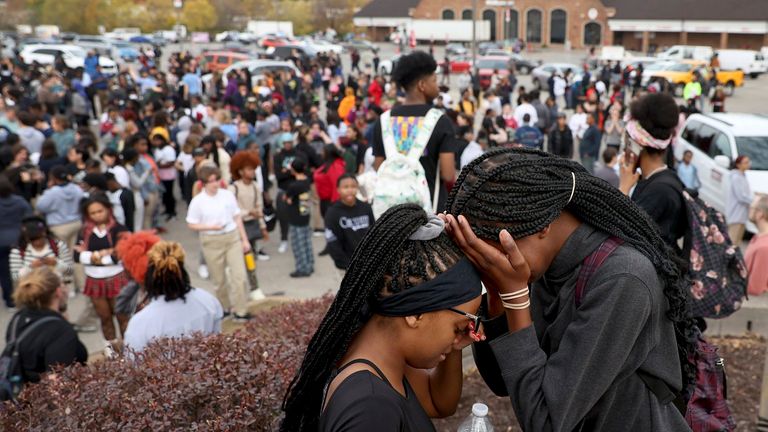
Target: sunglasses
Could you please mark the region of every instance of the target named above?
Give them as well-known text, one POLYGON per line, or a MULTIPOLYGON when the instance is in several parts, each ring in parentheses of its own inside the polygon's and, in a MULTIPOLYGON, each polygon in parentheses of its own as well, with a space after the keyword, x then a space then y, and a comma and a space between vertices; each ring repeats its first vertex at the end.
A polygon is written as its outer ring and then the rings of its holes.
POLYGON ((470 332, 471 336, 477 335, 480 327, 481 321, 481 317, 470 313, 464 312, 454 308, 448 308, 447 310, 461 315, 465 317, 469 320, 471 325, 470 332))

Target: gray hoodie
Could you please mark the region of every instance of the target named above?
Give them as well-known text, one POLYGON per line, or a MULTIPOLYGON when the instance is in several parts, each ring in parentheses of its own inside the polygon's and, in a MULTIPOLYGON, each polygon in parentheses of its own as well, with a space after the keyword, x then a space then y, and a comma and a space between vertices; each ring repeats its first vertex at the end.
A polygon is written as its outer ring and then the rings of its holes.
POLYGON ((80 204, 85 195, 84 191, 77 184, 69 183, 54 186, 44 191, 42 195, 38 200, 36 206, 37 210, 45 215, 47 224, 50 226, 60 225, 81 220, 80 204))
POLYGON ((655 269, 650 260, 630 246, 622 245, 610 255, 589 280, 580 308, 576 308, 574 298, 575 284, 583 261, 608 235, 584 224, 569 237, 543 278, 531 285, 531 312, 534 325, 513 333, 507 333, 506 320, 503 316, 484 323, 489 343, 474 343, 475 361, 488 386, 499 395, 509 394, 519 423, 524 431, 540 432, 557 431, 691 431, 682 415, 672 403, 663 404, 647 387, 636 371, 642 371, 663 381, 674 391, 680 391, 682 382, 673 323, 665 316, 668 305, 655 269))

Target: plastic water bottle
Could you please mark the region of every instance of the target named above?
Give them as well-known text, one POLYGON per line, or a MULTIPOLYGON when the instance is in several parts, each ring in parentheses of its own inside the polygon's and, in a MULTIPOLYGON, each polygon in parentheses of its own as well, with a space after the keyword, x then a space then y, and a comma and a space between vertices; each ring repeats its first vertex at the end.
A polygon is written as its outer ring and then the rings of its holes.
POLYGON ((472 413, 467 419, 460 424, 458 432, 493 432, 494 430, 491 422, 488 416, 488 406, 482 403, 475 403, 472 407, 472 413))

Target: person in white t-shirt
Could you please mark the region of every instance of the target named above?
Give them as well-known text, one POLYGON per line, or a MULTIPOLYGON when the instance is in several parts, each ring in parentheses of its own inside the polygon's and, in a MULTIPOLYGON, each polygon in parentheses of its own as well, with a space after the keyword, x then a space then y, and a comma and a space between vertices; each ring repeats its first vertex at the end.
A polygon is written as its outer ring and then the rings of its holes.
POLYGON ((195 333, 207 335, 220 333, 224 312, 221 304, 214 296, 202 289, 195 288, 190 285, 189 276, 184 266, 185 255, 180 243, 161 240, 148 251, 148 264, 144 285, 145 292, 150 302, 131 318, 125 333, 125 344, 128 348, 130 357, 132 351, 138 352, 144 349, 153 339, 165 337, 188 337, 195 333))
POLYGON ((587 115, 582 104, 577 104, 574 113, 569 120, 568 126, 571 130, 573 134, 575 141, 580 142, 584 135, 584 134, 588 127, 587 122, 587 115))
POLYGON ((177 156, 175 150, 164 136, 160 134, 156 134, 151 137, 154 150, 153 156, 158 167, 158 173, 164 189, 162 198, 165 211, 166 221, 176 217, 176 201, 174 195, 174 185, 177 174, 175 163, 177 156))
POLYGON ((203 190, 193 198, 190 203, 186 219, 189 228, 200 233, 203 254, 211 276, 217 288, 216 295, 226 310, 231 309, 235 320, 244 321, 252 318, 247 311, 247 301, 246 272, 244 254, 251 250, 235 195, 222 186, 220 170, 216 166, 204 165, 199 169, 199 178, 203 185, 203 190), (225 285, 225 274, 228 267, 229 272, 225 285), (236 244, 242 245, 239 249, 236 244))
POLYGON ((119 153, 115 149, 107 148, 101 154, 101 158, 104 162, 107 168, 106 171, 113 174, 117 182, 124 188, 130 188, 130 177, 128 172, 125 167, 122 166, 119 153))
POLYGON ((519 126, 524 124, 523 118, 525 114, 530 114, 530 124, 536 124, 538 121, 538 115, 536 110, 534 106, 530 102, 530 96, 527 94, 522 94, 522 103, 515 108, 514 116, 516 121, 519 126))

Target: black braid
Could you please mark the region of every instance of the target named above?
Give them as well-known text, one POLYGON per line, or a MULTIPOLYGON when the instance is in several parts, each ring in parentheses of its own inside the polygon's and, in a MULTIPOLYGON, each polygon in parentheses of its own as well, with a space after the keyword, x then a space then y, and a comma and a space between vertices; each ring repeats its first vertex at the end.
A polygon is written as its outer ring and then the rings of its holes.
POLYGON ((626 196, 606 182, 591 175, 578 163, 537 150, 525 149, 496 149, 485 153, 463 169, 448 199, 446 207, 451 214, 458 215, 462 214, 470 220, 477 235, 483 239, 497 240, 501 230, 506 229, 517 239, 540 231, 554 221, 565 208, 580 220, 598 229, 623 240, 638 250, 650 260, 661 276, 664 286, 664 294, 670 304, 666 315, 674 324, 685 389, 695 378, 695 370, 688 357, 694 350, 693 339, 695 322, 687 315, 688 281, 680 272, 684 266, 664 241, 652 219, 626 196), (569 203, 573 182, 572 173, 576 176, 576 185, 573 197, 569 203))
POLYGON ((405 290, 437 276, 464 257, 456 245, 444 234, 431 241, 412 241, 407 238, 428 220, 426 212, 417 205, 405 204, 394 207, 383 214, 366 235, 354 253, 349 267, 336 296, 321 324, 309 343, 302 365, 293 379, 285 396, 282 407, 285 412, 280 431, 317 431, 324 390, 331 373, 346 352, 353 338, 371 317, 370 306, 376 298, 405 290))

